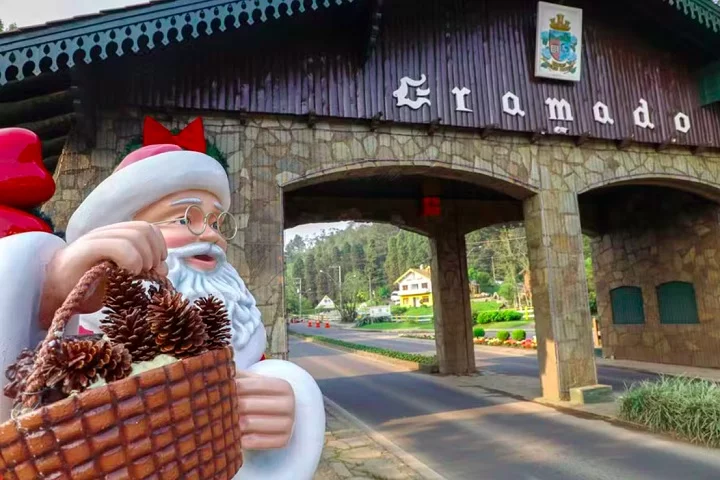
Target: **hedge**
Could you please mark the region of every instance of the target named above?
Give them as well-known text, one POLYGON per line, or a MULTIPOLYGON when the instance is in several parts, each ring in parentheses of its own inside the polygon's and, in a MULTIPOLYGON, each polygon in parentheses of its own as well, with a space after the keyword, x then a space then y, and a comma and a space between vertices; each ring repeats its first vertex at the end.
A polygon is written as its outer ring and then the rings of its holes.
POLYGON ((518 321, 523 319, 523 314, 520 312, 512 310, 498 310, 496 311, 490 311, 478 312, 475 318, 475 323, 480 324, 484 324, 514 321, 518 321))
POLYGON ((414 362, 425 365, 432 365, 437 364, 437 360, 436 356, 430 356, 403 352, 353 343, 327 337, 314 335, 296 334, 308 338, 312 338, 320 342, 335 345, 349 349, 372 353, 410 362, 414 362))
POLYGON ((473 336, 476 338, 484 337, 485 335, 485 330, 481 327, 474 327, 473 332, 473 336))
POLYGON ((514 330, 511 335, 513 340, 518 341, 522 341, 526 339, 526 334, 525 330, 517 329, 519 330, 514 330))

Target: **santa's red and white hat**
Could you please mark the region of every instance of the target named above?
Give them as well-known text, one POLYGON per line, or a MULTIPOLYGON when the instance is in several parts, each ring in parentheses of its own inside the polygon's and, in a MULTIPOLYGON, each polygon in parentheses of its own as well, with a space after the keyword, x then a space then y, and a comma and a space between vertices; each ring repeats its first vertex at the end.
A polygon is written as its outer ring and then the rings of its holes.
POLYGON ((225 209, 230 209, 230 190, 228 177, 222 165, 206 154, 193 151, 186 151, 175 145, 152 145, 141 148, 127 156, 109 177, 97 186, 88 196, 70 218, 66 232, 66 241, 71 242, 96 228, 132 220, 136 213, 166 196, 185 190, 203 190, 214 194, 225 209))

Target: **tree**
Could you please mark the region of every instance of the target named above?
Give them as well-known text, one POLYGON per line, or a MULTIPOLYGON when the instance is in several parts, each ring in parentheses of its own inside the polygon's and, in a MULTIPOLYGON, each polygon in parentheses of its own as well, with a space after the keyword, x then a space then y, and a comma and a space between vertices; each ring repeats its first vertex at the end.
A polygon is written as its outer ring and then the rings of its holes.
POLYGON ((388 252, 384 267, 389 282, 393 282, 404 272, 400 272, 398 257, 397 236, 393 236, 388 239, 388 252))
POLYGON ((480 271, 473 267, 469 268, 468 276, 471 281, 475 281, 482 292, 489 294, 495 293, 498 289, 497 285, 494 282, 491 275, 488 272, 480 271))
POLYGON ((597 314, 597 297, 592 260, 592 256, 591 239, 587 236, 583 234, 585 268, 591 314, 597 314))
POLYGON ((398 237, 398 254, 400 270, 400 276, 410 268, 413 267, 410 256, 411 248, 409 244, 410 240, 408 235, 403 231, 398 237))
POLYGON ((0 32, 17 30, 17 28, 18 28, 16 23, 12 23, 8 25, 7 29, 6 30, 3 23, 1 19, 0 22, 0 32))
POLYGON ((317 283, 316 281, 317 289, 317 295, 318 301, 326 295, 330 295, 330 287, 329 282, 328 275, 327 271, 323 269, 318 271, 317 276, 317 283))
POLYGON ((305 280, 303 288, 307 293, 308 298, 313 305, 313 307, 316 306, 319 301, 318 297, 317 278, 318 273, 315 262, 315 256, 312 252, 307 255, 305 263, 305 280))
POLYGON ((368 280, 369 288, 374 291, 374 289, 378 288, 383 281, 383 274, 378 261, 377 248, 375 240, 371 239, 368 244, 368 247, 366 251, 366 257, 365 274, 368 280))
POLYGON ((365 282, 363 276, 355 272, 354 273, 346 277, 343 283, 343 302, 339 309, 341 317, 341 322, 346 323, 354 323, 357 319, 357 309, 359 304, 364 300, 364 296, 362 294, 365 282))
POLYGON ((365 272, 366 258, 366 253, 364 248, 361 243, 356 243, 353 247, 352 259, 353 265, 353 270, 356 272, 361 273, 365 272))
POLYGON ((306 245, 304 241, 300 235, 296 235, 288 244, 285 248, 285 253, 286 261, 291 263, 300 255, 305 251, 306 245))

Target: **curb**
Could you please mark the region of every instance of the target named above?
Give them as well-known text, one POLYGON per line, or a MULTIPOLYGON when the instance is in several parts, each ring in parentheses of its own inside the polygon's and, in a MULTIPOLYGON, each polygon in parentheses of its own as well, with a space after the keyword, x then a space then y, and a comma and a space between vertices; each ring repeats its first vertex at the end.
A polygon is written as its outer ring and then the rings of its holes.
POLYGON ((349 412, 326 396, 323 396, 327 408, 333 411, 333 413, 351 423, 382 447, 398 458, 421 477, 426 480, 446 480, 446 479, 416 458, 402 449, 382 434, 374 430, 349 412))
POLYGON ((439 373, 439 368, 437 364, 430 365, 393 358, 382 355, 344 347, 330 342, 325 342, 321 339, 314 337, 305 337, 291 333, 291 335, 310 343, 319 343, 326 347, 368 358, 406 368, 411 371, 426 373, 439 373))

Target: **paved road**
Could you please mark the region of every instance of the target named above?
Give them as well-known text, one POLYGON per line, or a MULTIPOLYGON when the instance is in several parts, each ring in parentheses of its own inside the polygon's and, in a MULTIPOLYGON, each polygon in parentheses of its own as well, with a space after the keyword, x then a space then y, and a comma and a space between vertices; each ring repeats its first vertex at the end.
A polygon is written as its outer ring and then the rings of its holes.
MULTIPOLYGON (((337 328, 323 329, 309 328, 303 324, 292 324, 289 330, 301 333, 320 335, 336 338, 346 341, 411 353, 420 353, 435 354, 435 345, 433 341, 397 337, 397 333, 389 333, 367 332, 337 328)), ((480 369, 500 374, 519 376, 539 377, 539 367, 537 357, 533 355, 509 355, 501 351, 494 351, 489 347, 477 347, 476 352, 476 364, 480 369)), ((623 391, 632 383, 644 380, 657 378, 656 375, 604 366, 598 366, 599 383, 612 386, 615 391, 623 391)))
POLYGON ((575 418, 531 402, 523 402, 479 389, 461 390, 443 385, 442 380, 426 375, 398 371, 392 366, 292 338, 290 342, 290 358, 316 377, 323 393, 402 448, 450 480, 714 480, 720 478, 720 455, 715 451, 673 442, 643 433, 630 431, 600 421, 575 418))

